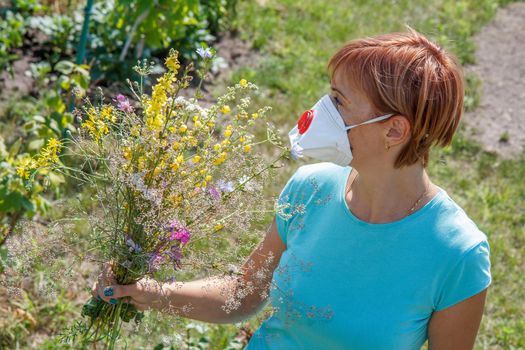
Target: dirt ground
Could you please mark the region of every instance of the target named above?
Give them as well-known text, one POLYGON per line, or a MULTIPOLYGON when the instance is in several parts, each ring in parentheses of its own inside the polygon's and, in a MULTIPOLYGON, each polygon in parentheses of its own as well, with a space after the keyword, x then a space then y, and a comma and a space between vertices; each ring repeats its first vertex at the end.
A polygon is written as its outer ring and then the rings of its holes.
POLYGON ((469 135, 483 144, 486 150, 495 152, 506 158, 514 157, 518 155, 525 145, 525 2, 517 2, 498 10, 494 19, 481 30, 474 38, 477 48, 475 65, 466 67, 466 71, 474 72, 482 81, 482 87, 480 104, 474 111, 466 113, 463 120, 469 135))

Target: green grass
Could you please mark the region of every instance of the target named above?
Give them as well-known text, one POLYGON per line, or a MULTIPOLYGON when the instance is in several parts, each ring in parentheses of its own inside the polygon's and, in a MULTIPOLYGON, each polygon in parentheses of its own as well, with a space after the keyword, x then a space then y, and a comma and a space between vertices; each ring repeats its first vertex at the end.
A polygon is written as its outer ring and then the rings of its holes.
MULTIPOLYGON (((436 40, 457 55, 463 64, 473 63, 475 49, 471 36, 484 24, 492 18, 497 8, 509 1, 481 0, 459 1, 342 1, 305 0, 301 1, 253 0, 240 3, 236 24, 242 37, 250 42, 261 55, 259 62, 250 67, 243 67, 232 74, 231 81, 236 82, 242 77, 257 83, 264 93, 258 102, 272 106, 274 123, 280 127, 284 137, 304 109, 309 108, 329 88, 326 65, 330 57, 345 41, 359 37, 404 29, 405 23, 436 40)), ((525 349, 525 321, 523 317, 525 294, 523 248, 525 241, 525 155, 516 160, 502 160, 492 154, 485 152, 474 142, 465 138, 460 130, 451 147, 433 152, 429 171, 434 181, 450 194, 490 238, 493 283, 489 290, 484 316, 475 349, 525 349)), ((40 348, 47 349, 62 349, 55 335, 68 318, 74 319, 83 299, 77 295, 75 301, 67 299, 61 290, 54 306, 40 301, 35 297, 30 301, 24 298, 20 308, 32 313, 42 328, 37 329, 21 319, 14 319, 9 327, 0 331, 0 348, 3 339, 13 345, 18 341, 22 348, 29 346, 24 342, 31 333, 49 334, 40 348)), ((235 325, 210 325, 205 335, 212 349, 224 349, 237 332, 235 325)), ((479 102, 480 77, 468 76, 466 106, 472 110, 479 102)), ((268 189, 268 196, 276 196, 288 178, 301 163, 287 163, 275 185, 268 189)), ((152 338, 133 336, 128 341, 135 348, 153 348, 152 338)), ((170 336, 171 320, 158 321, 156 332, 170 336)), ((255 329, 261 321, 254 318, 250 323, 255 329)), ((271 219, 269 215, 260 225, 267 226, 271 219)))

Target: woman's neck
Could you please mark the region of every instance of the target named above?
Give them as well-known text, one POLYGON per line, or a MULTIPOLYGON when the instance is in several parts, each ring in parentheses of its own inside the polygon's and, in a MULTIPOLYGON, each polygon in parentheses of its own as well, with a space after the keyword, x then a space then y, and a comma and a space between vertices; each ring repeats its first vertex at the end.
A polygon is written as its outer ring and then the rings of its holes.
POLYGON ((346 199, 349 207, 354 215, 364 221, 372 223, 386 223, 399 220, 417 211, 430 201, 440 189, 431 182, 423 166, 418 164, 399 169, 365 172, 360 172, 354 169, 355 173, 351 186, 347 191, 346 199))

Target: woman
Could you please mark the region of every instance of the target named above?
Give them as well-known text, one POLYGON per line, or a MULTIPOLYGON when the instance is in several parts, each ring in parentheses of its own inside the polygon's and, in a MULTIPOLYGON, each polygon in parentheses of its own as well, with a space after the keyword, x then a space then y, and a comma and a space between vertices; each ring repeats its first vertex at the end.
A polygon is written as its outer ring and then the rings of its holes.
POLYGON ((430 146, 450 144, 459 123, 463 106, 463 78, 457 60, 420 34, 410 29, 407 33, 396 33, 352 41, 335 53, 328 64, 332 91, 301 117, 298 124, 290 133, 294 154, 312 156, 324 162, 300 167, 288 182, 280 195, 277 214, 265 238, 244 264, 241 278, 216 277, 214 284, 207 280, 165 284, 146 279, 127 286, 108 285, 103 277, 95 285, 92 293, 105 299, 126 297, 140 309, 171 310, 193 319, 216 323, 238 322, 258 312, 269 298, 275 310, 252 337, 246 349, 419 349, 428 338, 431 349, 472 349, 482 317, 487 288, 491 284, 489 245, 486 237, 444 190, 431 181, 426 171, 430 146), (232 310, 223 306, 231 302, 233 296, 238 296, 238 306, 232 310))

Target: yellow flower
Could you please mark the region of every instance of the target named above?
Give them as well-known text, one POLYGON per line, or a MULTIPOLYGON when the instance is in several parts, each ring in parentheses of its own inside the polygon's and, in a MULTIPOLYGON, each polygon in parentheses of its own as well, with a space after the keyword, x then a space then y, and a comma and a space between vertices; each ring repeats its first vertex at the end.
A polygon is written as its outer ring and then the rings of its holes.
POLYGON ((165 62, 165 66, 171 71, 175 73, 177 73, 178 69, 180 68, 180 64, 178 60, 178 51, 171 49, 170 50, 169 55, 166 59, 165 62))
POLYGON ((223 147, 225 147, 231 143, 230 140, 226 139, 227 140, 223 140, 221 143, 223 147))
MULTIPOLYGON (((96 143, 101 137, 109 132, 106 124, 105 123, 104 118, 100 118, 95 108, 90 108, 87 112, 89 119, 85 120, 81 125, 81 127, 87 130, 96 143)), ((103 113, 107 113, 107 110, 103 113)))
POLYGON ((195 120, 194 126, 195 124, 195 128, 200 128, 202 127, 202 123, 198 120, 196 122, 195 120))
POLYGON ((129 147, 124 147, 123 151, 124 149, 123 155, 125 159, 130 160, 131 160, 132 156, 131 148, 129 147))
POLYGON ((188 139, 188 142, 193 146, 197 146, 198 142, 196 138, 192 136, 191 135, 188 139))
POLYGON ((183 125, 180 126, 179 131, 182 133, 186 132, 187 128, 187 126, 183 124, 183 125))
POLYGON ((173 171, 179 170, 177 169, 180 167, 179 163, 175 162, 171 164, 170 167, 173 171))
POLYGON ((176 208, 183 199, 182 195, 173 195, 169 197, 171 198, 170 199, 174 202, 174 205, 176 208))
POLYGON ((30 174, 30 173, 27 168, 23 166, 19 166, 17 169, 17 173, 20 177, 24 179, 28 179, 30 174))
POLYGON ((215 223, 214 230, 216 232, 222 230, 224 227, 225 226, 221 223, 217 223, 216 225, 215 223))
POLYGON ((212 180, 212 176, 211 175, 207 175, 205 179, 208 183, 209 182, 212 180))
POLYGON ((178 155, 176 159, 177 163, 182 164, 184 162, 184 158, 183 155, 178 155))
POLYGON ((157 114, 153 116, 148 116, 146 120, 146 126, 147 126, 149 130, 160 130, 164 123, 164 116, 161 114, 157 114))
POLYGON ((108 120, 112 122, 116 122, 116 118, 113 114, 113 108, 110 106, 104 106, 101 111, 101 117, 106 120, 108 120))
POLYGON ((246 79, 241 79, 239 83, 242 88, 243 86, 243 88, 247 86, 248 83, 246 79))
POLYGON ((199 120, 199 116, 197 115, 196 114, 193 118, 193 121, 196 122, 199 120))
POLYGON ((226 160, 227 156, 227 152, 221 152, 221 153, 218 158, 214 159, 212 163, 215 165, 219 165, 221 164, 226 160))
POLYGON ((254 120, 258 118, 258 113, 254 113, 253 112, 252 117, 254 120))
POLYGON ((130 132, 131 135, 136 137, 140 135, 140 126, 138 125, 133 125, 135 126, 131 127, 130 132))
POLYGON ((205 175, 207 173, 207 169, 202 169, 198 172, 202 175, 205 175))
POLYGON ((232 125, 227 125, 225 131, 223 133, 226 137, 230 137, 232 133, 232 125))
POLYGON ((219 151, 221 149, 221 145, 218 143, 217 142, 214 146, 214 151, 219 151))
POLYGON ((180 172, 180 175, 184 177, 185 176, 187 175, 187 172, 183 170, 183 171, 180 172))
POLYGON ((196 163, 198 163, 201 159, 202 158, 198 155, 195 155, 193 158, 193 162, 196 163))
POLYGON ((47 148, 52 149, 57 149, 57 150, 61 148, 62 146, 61 142, 59 141, 55 138, 52 138, 48 140, 47 148))
POLYGON ((145 159, 142 155, 140 158, 139 156, 138 163, 138 167, 139 171, 142 171, 144 169, 145 163, 145 159))
POLYGON ((175 141, 174 142, 172 145, 172 148, 176 150, 178 150, 181 146, 181 144, 179 142, 175 141))
POLYGON ((228 105, 224 105, 221 109, 221 111, 223 114, 227 114, 231 112, 231 110, 229 106, 228 105))
POLYGON ((244 151, 248 153, 248 151, 249 153, 251 149, 251 145, 245 145, 244 147, 244 151))
POLYGON ((243 143, 244 143, 246 139, 245 136, 240 136, 239 139, 240 142, 243 143))
POLYGON ((30 175, 30 169, 34 167, 34 160, 29 157, 25 158, 20 161, 20 165, 17 168, 17 172, 20 177, 26 179, 28 179, 30 175))
POLYGON ((154 169, 153 175, 156 177, 158 176, 165 166, 165 162, 162 160, 158 166, 154 169))

